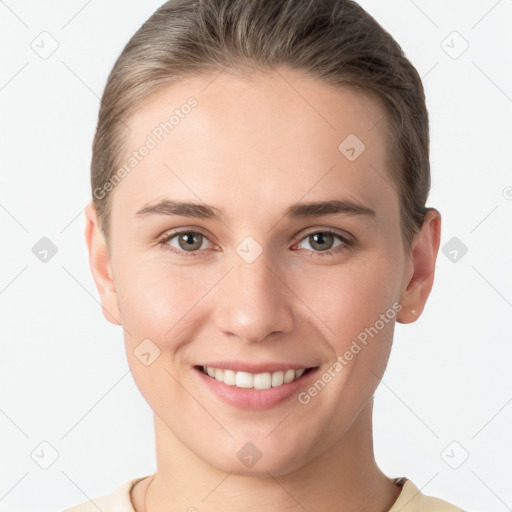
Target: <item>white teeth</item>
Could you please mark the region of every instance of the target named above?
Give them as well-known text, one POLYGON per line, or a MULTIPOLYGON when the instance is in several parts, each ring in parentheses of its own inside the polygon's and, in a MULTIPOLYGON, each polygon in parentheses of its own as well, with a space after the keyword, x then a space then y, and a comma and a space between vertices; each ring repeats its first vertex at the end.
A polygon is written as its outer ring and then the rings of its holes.
MULTIPOLYGON (((253 386, 253 376, 251 373, 243 372, 236 372, 236 375, 235 384, 237 387, 246 388, 252 388, 253 386)), ((216 379, 219 380, 223 380, 221 379, 216 379)))
POLYGON ((271 373, 267 372, 263 373, 262 373, 254 375, 253 380, 253 387, 256 389, 267 389, 271 388, 271 373))
POLYGON ((272 373, 272 378, 271 383, 272 387, 276 387, 282 385, 284 382, 284 371, 277 371, 272 373))
POLYGON ((284 375, 284 382, 285 384, 290 382, 294 380, 295 374, 295 370, 291 369, 292 370, 287 370, 284 375))
POLYGON ((242 388, 269 389, 272 387, 277 387, 290 382, 302 376, 306 372, 304 368, 296 370, 290 369, 286 371, 267 372, 256 374, 241 371, 239 372, 210 367, 203 367, 203 372, 213 378, 226 384, 242 388))
POLYGON ((236 385, 236 372, 235 372, 231 370, 224 370, 224 375, 223 382, 228 385, 236 385))

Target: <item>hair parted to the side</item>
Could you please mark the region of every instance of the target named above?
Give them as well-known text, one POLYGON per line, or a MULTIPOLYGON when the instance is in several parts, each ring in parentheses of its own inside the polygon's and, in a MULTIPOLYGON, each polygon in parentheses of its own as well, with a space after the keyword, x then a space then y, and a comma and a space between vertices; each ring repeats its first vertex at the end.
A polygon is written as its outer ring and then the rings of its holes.
POLYGON ((127 132, 124 122, 144 100, 176 80, 226 70, 240 74, 252 71, 269 71, 282 66, 299 70, 311 77, 333 86, 348 87, 378 98, 385 109, 386 115, 384 119, 389 143, 388 160, 383 167, 391 178, 400 198, 401 231, 405 247, 410 248, 413 238, 423 223, 430 186, 429 139, 429 121, 421 78, 396 41, 368 13, 352 0, 170 0, 161 6, 139 29, 125 47, 111 71, 103 94, 93 146, 91 177, 93 200, 107 244, 110 238, 111 187, 107 187, 120 166, 124 140, 127 132))

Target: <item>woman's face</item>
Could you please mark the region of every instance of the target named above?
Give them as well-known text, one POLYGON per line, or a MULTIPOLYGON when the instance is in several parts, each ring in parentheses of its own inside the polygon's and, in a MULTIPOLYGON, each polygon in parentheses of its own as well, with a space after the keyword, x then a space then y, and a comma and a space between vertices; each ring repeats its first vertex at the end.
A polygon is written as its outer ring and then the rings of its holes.
POLYGON ((179 440, 185 448, 222 471, 244 474, 287 473, 328 450, 343 437, 370 400, 384 370, 392 342, 394 324, 408 294, 413 265, 401 239, 398 196, 387 171, 386 120, 383 109, 375 100, 348 90, 335 89, 288 69, 244 79, 226 73, 183 80, 152 97, 126 122, 130 129, 123 161, 129 170, 113 190, 111 220, 111 251, 112 289, 102 289, 103 306, 124 326, 127 358, 137 385, 158 419, 159 435, 179 440), (297 375, 290 370, 315 368, 289 383, 278 384, 297 375), (217 379, 200 370, 206 366, 216 368, 217 379), (309 208, 305 205, 335 201, 329 205, 309 208))

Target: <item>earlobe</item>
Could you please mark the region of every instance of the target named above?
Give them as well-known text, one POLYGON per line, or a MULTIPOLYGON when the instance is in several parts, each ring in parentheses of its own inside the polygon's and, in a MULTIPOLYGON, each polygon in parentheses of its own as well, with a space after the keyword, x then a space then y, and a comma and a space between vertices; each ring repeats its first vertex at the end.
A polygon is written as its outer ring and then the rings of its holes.
POLYGON ((120 314, 116 289, 111 274, 111 264, 105 238, 100 228, 99 220, 93 203, 90 201, 85 210, 86 219, 85 236, 86 242, 88 247, 90 268, 98 291, 100 296, 103 314, 108 321, 116 325, 121 325, 120 314))
POLYGON ((441 227, 441 215, 435 208, 428 208, 423 224, 420 230, 414 238, 410 254, 410 266, 412 266, 412 271, 408 269, 409 274, 406 280, 406 285, 400 296, 400 302, 403 308, 397 316, 397 322, 406 324, 414 322, 421 315, 433 285, 436 261, 440 243, 441 227))

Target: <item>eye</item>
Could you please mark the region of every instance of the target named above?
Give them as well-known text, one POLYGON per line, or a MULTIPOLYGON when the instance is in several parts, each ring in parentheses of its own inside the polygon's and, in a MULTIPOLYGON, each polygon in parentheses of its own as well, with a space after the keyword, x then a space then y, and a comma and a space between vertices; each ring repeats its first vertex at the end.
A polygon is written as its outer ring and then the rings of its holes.
MULTIPOLYGON (((177 232, 167 233, 159 243, 166 250, 185 256, 197 256, 201 250, 207 249, 210 242, 207 236, 200 232, 192 230, 182 230, 177 232)), ((314 255, 327 256, 336 254, 353 246, 354 242, 350 239, 341 235, 333 230, 325 229, 310 232, 303 237, 298 247, 305 242, 309 243, 314 255), (337 238, 339 243, 335 245, 337 238)))
POLYGON ((326 256, 338 253, 351 247, 354 242, 332 230, 319 230, 317 231, 313 231, 307 234, 300 243, 307 242, 313 248, 313 252, 315 255, 326 256), (337 238, 341 242, 336 245, 334 245, 337 238))
POLYGON ((163 248, 179 254, 190 253, 185 256, 196 256, 198 251, 202 249, 206 249, 209 241, 205 235, 199 232, 191 230, 183 230, 181 231, 168 234, 160 242, 163 248))

